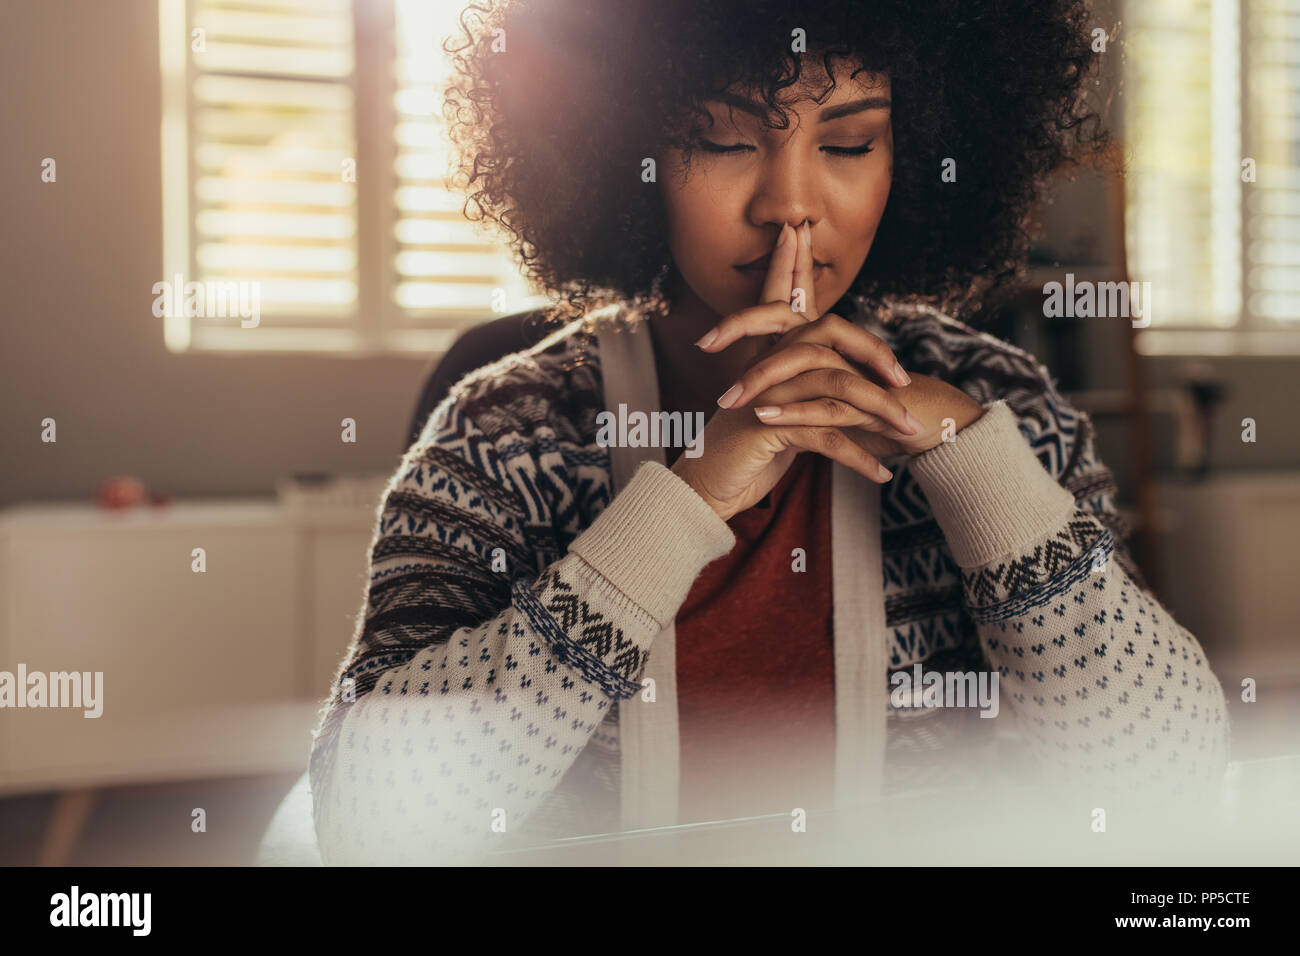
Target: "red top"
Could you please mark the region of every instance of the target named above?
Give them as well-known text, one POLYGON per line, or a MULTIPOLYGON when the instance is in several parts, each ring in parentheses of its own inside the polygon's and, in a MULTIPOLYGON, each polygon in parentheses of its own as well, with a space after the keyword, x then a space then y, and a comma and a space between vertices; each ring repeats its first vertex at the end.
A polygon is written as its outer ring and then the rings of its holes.
POLYGON ((834 718, 833 625, 830 538, 830 461, 813 452, 800 453, 765 501, 728 521, 737 539, 732 552, 704 567, 675 618, 681 767, 679 822, 684 823, 831 807, 833 790, 834 718), (792 551, 803 548, 804 565, 792 551))

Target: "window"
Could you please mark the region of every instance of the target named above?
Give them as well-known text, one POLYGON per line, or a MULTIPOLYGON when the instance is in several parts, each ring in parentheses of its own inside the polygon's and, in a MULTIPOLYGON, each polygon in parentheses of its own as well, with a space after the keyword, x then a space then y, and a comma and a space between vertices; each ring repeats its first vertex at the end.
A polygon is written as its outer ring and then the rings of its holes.
POLYGON ((1300 350, 1300 0, 1130 0, 1126 8, 1125 123, 1129 165, 1126 225, 1132 279, 1152 282, 1152 327, 1139 334, 1138 347, 1146 353, 1267 353, 1300 350))
POLYGON ((466 325, 545 304, 496 238, 463 217, 463 196, 443 186, 451 151, 441 119, 441 91, 448 71, 441 40, 454 31, 463 0, 160 0, 160 56, 163 85, 164 284, 171 304, 161 310, 166 343, 171 351, 291 351, 351 355, 443 351, 466 325))

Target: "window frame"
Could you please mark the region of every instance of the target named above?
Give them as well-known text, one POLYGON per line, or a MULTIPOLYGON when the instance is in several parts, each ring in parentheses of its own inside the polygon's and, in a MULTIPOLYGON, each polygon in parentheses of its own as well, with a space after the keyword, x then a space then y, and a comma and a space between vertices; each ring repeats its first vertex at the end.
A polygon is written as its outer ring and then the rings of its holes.
MULTIPOLYGON (((397 125, 400 119, 395 100, 400 84, 394 68, 397 60, 395 0, 351 0, 353 35, 353 72, 345 81, 353 95, 352 120, 357 173, 355 202, 357 299, 354 311, 341 328, 313 327, 309 315, 280 314, 291 323, 300 323, 302 328, 258 328, 246 346, 196 344, 192 319, 180 314, 162 318, 165 346, 171 354, 299 356, 352 358, 405 357, 424 361, 447 350, 464 330, 508 313, 464 311, 454 318, 437 310, 407 309, 396 302, 398 241, 394 230, 403 213, 397 206, 397 125)), ((194 155, 195 83, 197 75, 190 47, 197 0, 158 0, 161 89, 162 276, 168 284, 177 273, 189 281, 200 274, 194 261, 198 238, 193 212, 197 168, 194 155)), ((516 304, 516 311, 539 307, 550 300, 536 294, 516 304)), ((254 331, 234 328, 230 338, 254 331)))
MULTIPOLYGON (((1249 251, 1254 213, 1250 207, 1250 188, 1258 183, 1248 183, 1240 179, 1240 161, 1257 153, 1250 144, 1255 143, 1260 121, 1254 110, 1251 94, 1251 0, 1211 0, 1210 38, 1212 55, 1215 48, 1214 30, 1222 27, 1217 21, 1225 10, 1235 15, 1235 76, 1229 82, 1234 86, 1230 101, 1236 105, 1231 124, 1237 133, 1235 145, 1237 177, 1236 215, 1238 234, 1235 320, 1229 325, 1164 324, 1137 330, 1133 346, 1144 356, 1196 357, 1287 356, 1300 354, 1300 325, 1294 328, 1276 328, 1250 308, 1249 251)), ((1130 212, 1126 196, 1125 214, 1130 212)), ((1130 121, 1126 110, 1125 125, 1130 121)))

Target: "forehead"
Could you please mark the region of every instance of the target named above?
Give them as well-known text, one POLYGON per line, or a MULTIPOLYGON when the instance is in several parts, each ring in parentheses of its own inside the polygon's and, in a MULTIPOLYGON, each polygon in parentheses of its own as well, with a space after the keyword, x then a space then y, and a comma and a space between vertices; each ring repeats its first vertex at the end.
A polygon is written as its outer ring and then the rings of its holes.
MULTIPOLYGON (((834 71, 833 86, 819 60, 816 69, 802 70, 799 83, 779 91, 775 101, 790 117, 814 117, 822 123, 868 110, 890 112, 890 82, 887 74, 839 68, 834 71)), ((740 116, 749 116, 766 124, 774 122, 784 127, 775 117, 756 87, 737 85, 704 102, 710 122, 716 123, 724 114, 729 122, 740 116)))
MULTIPOLYGON (((828 76, 821 58, 805 57, 798 82, 780 91, 776 98, 777 104, 794 113, 814 112, 825 107, 867 96, 887 99, 890 92, 890 80, 887 73, 867 71, 853 64, 838 60, 833 63, 833 71, 828 76)), ((705 101, 708 105, 724 107, 747 113, 756 113, 754 107, 761 107, 766 110, 761 92, 757 86, 735 84, 718 96, 705 101)))

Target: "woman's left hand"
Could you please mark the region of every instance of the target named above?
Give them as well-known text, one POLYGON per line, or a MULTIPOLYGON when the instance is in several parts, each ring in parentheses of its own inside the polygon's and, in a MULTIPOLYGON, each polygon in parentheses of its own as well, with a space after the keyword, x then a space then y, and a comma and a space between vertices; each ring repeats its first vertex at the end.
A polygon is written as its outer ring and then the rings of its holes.
POLYGON ((792 327, 782 333, 769 327, 744 329, 745 316, 738 313, 717 327, 718 335, 704 351, 717 352, 743 337, 779 333, 781 337, 746 370, 737 383, 742 390, 725 395, 727 408, 735 409, 759 399, 754 412, 766 423, 847 427, 863 447, 877 456, 918 455, 938 445, 983 415, 984 408, 966 393, 936 378, 920 375, 903 376, 907 385, 880 385, 866 377, 857 363, 865 367, 879 364, 882 344, 877 337, 841 317, 830 313, 812 322, 792 312, 792 327), (896 430, 868 409, 879 408, 882 390, 903 404, 919 431, 910 435, 896 430), (767 390, 782 383, 783 404, 763 404, 761 400, 767 390), (802 396, 802 400, 791 400, 792 393, 802 396))

